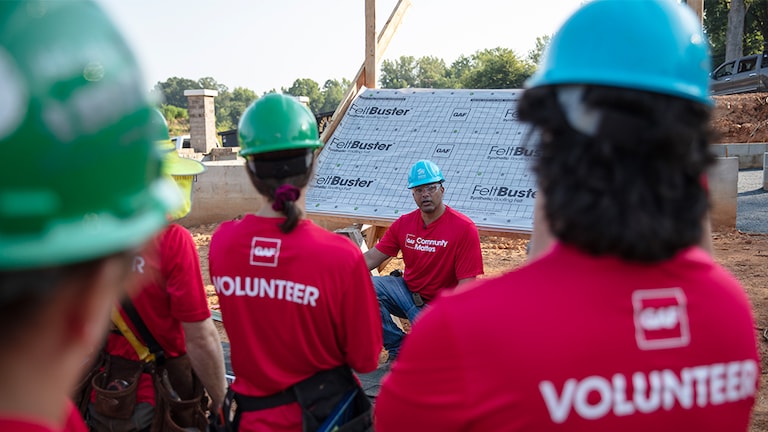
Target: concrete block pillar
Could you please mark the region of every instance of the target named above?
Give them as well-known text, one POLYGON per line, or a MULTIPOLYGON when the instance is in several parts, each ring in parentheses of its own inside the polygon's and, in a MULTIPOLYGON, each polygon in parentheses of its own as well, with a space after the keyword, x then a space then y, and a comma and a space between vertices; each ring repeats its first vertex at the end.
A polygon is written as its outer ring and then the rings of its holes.
POLYGON ((196 152, 209 154, 213 148, 218 146, 216 127, 216 119, 214 105, 214 99, 218 94, 216 90, 202 89, 195 89, 193 90, 185 90, 184 94, 188 99, 188 111, 190 123, 190 145, 196 152))
POLYGON ((714 230, 732 230, 736 228, 736 219, 738 188, 738 179, 739 161, 738 157, 718 157, 715 164, 708 174, 708 182, 711 205, 711 223, 714 230))

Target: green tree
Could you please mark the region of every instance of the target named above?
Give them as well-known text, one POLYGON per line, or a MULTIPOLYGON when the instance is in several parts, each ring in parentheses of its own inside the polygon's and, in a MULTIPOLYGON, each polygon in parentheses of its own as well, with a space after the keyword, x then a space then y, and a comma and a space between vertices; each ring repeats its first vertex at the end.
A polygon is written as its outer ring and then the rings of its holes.
POLYGON ((455 84, 449 77, 447 68, 445 64, 444 60, 431 56, 420 57, 416 62, 416 87, 425 88, 454 88, 455 84))
MULTIPOLYGON (((725 61, 726 51, 726 37, 730 0, 704 0, 704 28, 707 34, 710 44, 713 68, 718 66, 725 61)), ((768 35, 768 0, 746 0, 747 10, 744 21, 743 44, 742 48, 744 55, 755 54, 767 49, 764 45, 768 35)))
POLYGON ((324 84, 322 91, 323 95, 323 104, 318 109, 317 114, 335 111, 345 94, 351 83, 348 79, 344 79, 340 82, 334 79, 332 80, 327 80, 324 84))
POLYGON ((463 88, 481 89, 499 89, 522 88, 524 81, 534 73, 536 67, 529 62, 522 60, 511 49, 498 47, 497 48, 478 51, 472 56, 473 67, 460 81, 463 88))
POLYGON ((220 93, 229 91, 226 85, 220 84, 214 79, 211 77, 200 78, 197 82, 200 88, 205 89, 215 90, 220 93))
POLYGON ((307 78, 300 79, 296 79, 289 89, 282 88, 282 93, 289 94, 295 96, 305 96, 309 98, 309 108, 315 113, 317 113, 319 108, 323 106, 323 96, 318 83, 311 79, 307 78))
POLYGON ((544 52, 546 48, 549 44, 551 40, 551 35, 545 35, 536 38, 535 45, 533 49, 527 53, 527 60, 534 65, 538 65, 544 52))
POLYGON ((198 82, 190 79, 176 77, 172 77, 163 82, 156 83, 153 89, 156 92, 161 96, 163 103, 183 108, 188 109, 188 104, 187 97, 183 95, 185 90, 202 88, 198 82))
POLYGON ((416 68, 417 68, 416 59, 412 56, 402 56, 396 60, 384 60, 381 65, 380 70, 380 76, 379 81, 382 88, 386 88, 393 89, 400 88, 417 87, 417 83, 416 68))
POLYGON ((258 98, 254 91, 243 87, 235 87, 229 95, 229 100, 216 112, 217 122, 217 130, 225 130, 236 129, 242 114, 249 105, 258 98))
POLYGON ((462 54, 453 62, 447 72, 447 77, 454 83, 454 87, 458 87, 462 80, 469 72, 473 67, 473 62, 471 57, 466 56, 462 54))
POLYGON ((751 47, 755 47, 758 43, 762 43, 762 49, 758 48, 755 52, 768 52, 768 0, 752 0, 749 14, 754 21, 752 25, 755 31, 754 41, 751 39, 746 42, 751 47))
POLYGON ((169 135, 172 136, 187 134, 189 130, 189 118, 187 109, 182 108, 166 104, 162 104, 159 108, 165 119, 166 119, 169 130, 169 135))

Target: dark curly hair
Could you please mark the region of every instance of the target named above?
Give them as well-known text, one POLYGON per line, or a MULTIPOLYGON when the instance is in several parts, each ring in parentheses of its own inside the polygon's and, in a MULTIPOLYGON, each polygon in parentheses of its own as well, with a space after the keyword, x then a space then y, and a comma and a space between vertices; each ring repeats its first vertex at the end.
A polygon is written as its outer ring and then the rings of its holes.
POLYGON ((545 197, 545 213, 551 232, 562 242, 579 248, 593 255, 613 255, 629 261, 656 262, 670 258, 682 249, 698 243, 702 235, 702 222, 709 206, 707 192, 703 183, 706 170, 715 161, 709 145, 713 135, 709 122, 711 109, 705 105, 681 98, 635 90, 600 86, 585 86, 582 101, 584 107, 600 114, 601 118, 593 134, 574 130, 558 100, 558 86, 543 86, 525 91, 518 105, 519 118, 532 124, 537 134, 530 134, 529 141, 536 138, 540 156, 533 166, 539 186, 545 197))
MULTIPOLYGON (((310 148, 284 151, 272 152, 249 155, 246 165, 246 170, 252 183, 259 193, 265 197, 270 202, 274 201, 275 193, 280 186, 287 184, 292 185, 299 189, 303 189, 309 182, 313 173, 313 163, 314 157, 310 148)), ((284 200, 282 204, 282 213, 286 214, 286 219, 280 225, 281 232, 290 233, 298 224, 303 215, 300 209, 293 200, 284 200)))

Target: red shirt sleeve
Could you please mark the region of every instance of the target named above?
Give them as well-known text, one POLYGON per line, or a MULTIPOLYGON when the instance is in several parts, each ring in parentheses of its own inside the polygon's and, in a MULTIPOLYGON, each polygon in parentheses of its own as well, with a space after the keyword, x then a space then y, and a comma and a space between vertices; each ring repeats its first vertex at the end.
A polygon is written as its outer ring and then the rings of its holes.
POLYGON ((385 232, 383 236, 375 246, 379 251, 391 257, 396 257, 400 249, 400 244, 398 240, 398 233, 401 225, 402 217, 396 220, 385 232))
POLYGON ((182 322, 196 322, 204 320, 210 317, 205 290, 202 279, 199 259, 195 243, 189 231, 178 225, 172 225, 163 239, 161 250, 162 273, 166 281, 166 291, 170 297, 171 315, 176 319, 182 322))
POLYGON ((458 280, 475 277, 484 273, 483 261, 481 245, 479 237, 479 232, 474 224, 468 224, 464 234, 461 238, 457 255, 455 274, 458 280))

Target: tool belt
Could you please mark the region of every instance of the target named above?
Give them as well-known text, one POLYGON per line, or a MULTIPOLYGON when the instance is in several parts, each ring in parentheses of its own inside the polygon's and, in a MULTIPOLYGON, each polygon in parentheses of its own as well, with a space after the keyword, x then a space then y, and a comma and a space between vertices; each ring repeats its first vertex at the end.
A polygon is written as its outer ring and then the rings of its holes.
MULTIPOLYGON (((155 393, 155 407, 151 425, 151 432, 183 432, 191 430, 207 431, 208 419, 206 415, 208 400, 201 382, 193 369, 187 354, 173 358, 166 358, 163 350, 146 327, 129 300, 123 303, 123 307, 147 345, 140 343, 117 311, 113 311, 113 321, 122 335, 126 337, 137 352, 141 360, 135 361, 112 355, 102 351, 77 388, 73 398, 83 417, 87 419, 89 414, 88 406, 94 393, 92 407, 96 414, 107 419, 128 420, 134 416, 137 403, 136 399, 140 379, 143 373, 151 374, 155 393)), ((90 424, 93 431, 100 431, 101 425, 90 424)))
POLYGON ((223 420, 225 431, 234 432, 238 430, 242 413, 267 409, 296 402, 301 406, 302 416, 303 432, 313 432, 320 431, 324 421, 338 410, 340 405, 345 401, 345 396, 354 394, 353 398, 346 410, 343 424, 334 430, 341 432, 355 432, 372 431, 372 405, 348 366, 344 365, 336 368, 320 372, 278 393, 268 396, 256 397, 239 394, 229 389, 223 405, 223 420))

